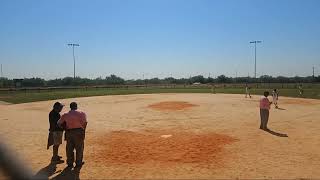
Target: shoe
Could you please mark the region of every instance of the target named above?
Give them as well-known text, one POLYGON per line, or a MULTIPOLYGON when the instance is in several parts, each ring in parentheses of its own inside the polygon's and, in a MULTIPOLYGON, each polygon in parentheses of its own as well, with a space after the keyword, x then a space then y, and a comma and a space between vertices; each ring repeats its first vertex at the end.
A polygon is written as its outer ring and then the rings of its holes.
POLYGON ((59 160, 55 163, 60 164, 61 164, 65 162, 66 161, 59 159, 61 160, 59 160))
POLYGON ((51 159, 51 161, 57 161, 61 159, 57 156, 53 156, 51 159))
POLYGON ((84 162, 80 163, 82 164, 76 164, 75 168, 74 166, 75 169, 80 168, 86 163, 84 162))
POLYGON ((52 158, 51 161, 53 163, 59 164, 64 163, 64 160, 62 160, 59 158, 52 158))

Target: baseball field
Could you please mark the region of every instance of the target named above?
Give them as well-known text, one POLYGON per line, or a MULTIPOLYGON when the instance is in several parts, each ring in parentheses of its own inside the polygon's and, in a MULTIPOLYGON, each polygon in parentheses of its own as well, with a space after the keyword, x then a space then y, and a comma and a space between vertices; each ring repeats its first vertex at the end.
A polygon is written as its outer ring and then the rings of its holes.
MULTIPOLYGON (((46 150, 48 131, 48 114, 56 100, 23 103, 19 104, 0 103, 0 132, 5 142, 32 170, 34 175, 42 174, 51 179, 68 179, 78 176, 82 179, 228 179, 269 179, 320 178, 320 124, 318 123, 320 115, 320 100, 288 97, 279 96, 279 109, 271 108, 269 123, 270 131, 263 131, 259 129, 260 120, 259 113, 259 95, 255 95, 251 98, 245 98, 243 94, 180 93, 155 94, 117 95, 60 99, 66 105, 62 112, 69 111, 68 104, 73 101, 78 102, 79 109, 87 113, 88 119, 88 125, 86 133, 84 159, 85 163, 80 172, 64 173, 65 164, 50 165, 51 149, 46 150)), ((65 141, 60 148, 60 153, 65 161, 65 141)))

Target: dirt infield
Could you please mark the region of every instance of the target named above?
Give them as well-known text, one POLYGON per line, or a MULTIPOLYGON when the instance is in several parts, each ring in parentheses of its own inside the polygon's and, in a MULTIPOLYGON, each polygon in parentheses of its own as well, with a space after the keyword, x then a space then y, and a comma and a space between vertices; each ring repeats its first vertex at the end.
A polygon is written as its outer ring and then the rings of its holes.
MULTIPOLYGON (((242 95, 208 94, 151 94, 147 95, 135 95, 92 97, 61 100, 66 105, 73 101, 77 101, 80 109, 84 110, 87 114, 89 122, 86 135, 84 159, 86 163, 81 170, 80 179, 145 179, 243 179, 257 179, 268 178, 281 179, 304 178, 320 178, 320 130, 319 116, 320 100, 314 100, 279 97, 279 109, 271 108, 269 124, 270 132, 266 132, 259 129, 259 116, 258 101, 260 97, 246 98, 242 95), (288 137, 282 136, 285 133, 288 137)), ((65 164, 59 164, 55 167, 48 166, 51 156, 51 149, 46 151, 46 146, 48 130, 48 114, 55 101, 49 101, 12 105, 0 104, 0 134, 6 144, 17 152, 17 156, 25 160, 26 164, 33 169, 33 173, 46 172, 49 178, 58 177, 64 180, 71 176, 64 176, 59 173, 65 168, 65 164)), ((65 158, 65 141, 60 150, 60 154, 65 158)), ((63 112, 68 111, 67 105, 63 112)))
POLYGON ((224 135, 213 133, 198 134, 187 132, 182 132, 178 130, 160 130, 156 131, 139 132, 125 131, 113 131, 98 139, 97 143, 103 148, 97 155, 88 158, 95 159, 108 164, 141 164, 149 162, 157 162, 164 166, 172 166, 183 163, 197 163, 205 165, 209 163, 222 166, 223 157, 228 155, 223 153, 223 146, 237 140, 226 135, 224 135))
POLYGON ((181 101, 167 101, 165 102, 161 102, 149 105, 148 107, 151 108, 158 110, 171 110, 173 111, 178 110, 182 110, 192 107, 197 105, 195 105, 187 102, 181 101))

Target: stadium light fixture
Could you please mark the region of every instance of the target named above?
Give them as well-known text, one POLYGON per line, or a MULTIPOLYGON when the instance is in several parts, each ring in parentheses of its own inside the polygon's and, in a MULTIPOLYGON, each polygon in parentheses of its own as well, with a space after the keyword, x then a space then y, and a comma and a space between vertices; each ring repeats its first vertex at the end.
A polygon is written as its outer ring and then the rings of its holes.
POLYGON ((79 46, 79 44, 69 43, 68 46, 72 46, 73 54, 74 68, 74 80, 76 76, 75 73, 75 59, 74 48, 75 46, 79 46))
POLYGON ((254 44, 255 50, 255 61, 254 74, 255 79, 256 77, 256 44, 258 43, 262 43, 262 41, 251 41, 250 44, 254 44))

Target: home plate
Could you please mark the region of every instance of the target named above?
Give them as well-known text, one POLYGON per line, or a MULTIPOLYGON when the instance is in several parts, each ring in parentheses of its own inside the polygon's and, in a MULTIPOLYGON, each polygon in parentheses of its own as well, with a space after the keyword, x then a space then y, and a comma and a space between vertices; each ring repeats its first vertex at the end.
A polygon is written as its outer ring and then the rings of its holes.
POLYGON ((168 138, 173 136, 171 135, 162 135, 159 137, 164 138, 168 138))

